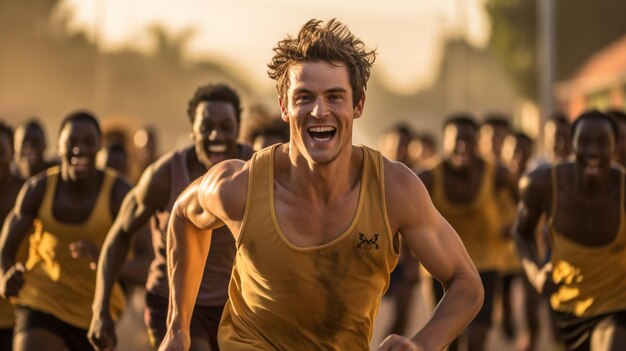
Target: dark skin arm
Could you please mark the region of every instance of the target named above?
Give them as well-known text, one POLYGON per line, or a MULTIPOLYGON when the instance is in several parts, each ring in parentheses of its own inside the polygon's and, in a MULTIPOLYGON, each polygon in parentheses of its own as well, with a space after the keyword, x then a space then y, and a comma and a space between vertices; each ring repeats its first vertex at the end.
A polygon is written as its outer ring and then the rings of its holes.
POLYGON ((518 207, 517 220, 514 226, 513 234, 522 262, 525 272, 533 286, 540 292, 549 293, 548 291, 544 291, 544 284, 551 279, 545 279, 551 269, 551 263, 540 262, 535 234, 541 218, 543 214, 549 214, 553 190, 550 177, 551 168, 542 168, 522 177, 519 182, 520 202, 518 207))
MULTIPOLYGON (((149 269, 149 265, 153 258, 151 238, 149 228, 146 224, 133 233, 130 248, 135 256, 130 260, 126 260, 120 273, 119 280, 128 284, 145 285, 146 280, 149 269)), ((120 180, 123 189, 114 188, 113 194, 112 209, 113 218, 118 218, 124 200, 131 190, 131 186, 125 182, 120 180)), ((159 193, 162 198, 164 193, 169 194, 169 192, 159 193)), ((169 188, 165 190, 169 191, 169 188)))
POLYGON ((158 209, 166 207, 169 200, 170 182, 169 161, 158 162, 146 169, 138 183, 124 198, 119 209, 119 213, 107 235, 98 264, 94 300, 92 304, 93 315, 88 335, 93 346, 97 349, 104 349, 115 346, 116 340, 114 325, 109 310, 110 296, 114 285, 120 274, 128 276, 128 270, 136 270, 131 276, 144 273, 143 277, 135 277, 134 280, 145 279, 145 275, 152 252, 150 250, 150 256, 137 257, 125 273, 123 267, 134 237, 138 234, 145 237, 141 230, 146 230, 146 224, 150 218, 158 209))
POLYGON ((146 285, 147 277, 149 272, 150 264, 154 258, 154 252, 152 248, 152 245, 150 229, 148 225, 144 225, 135 235, 130 248, 134 255, 132 258, 126 261, 120 273, 119 280, 127 285, 133 285, 142 287, 146 285))
POLYGON ((36 216, 45 191, 46 183, 46 179, 45 175, 40 175, 32 178, 22 187, 17 197, 16 202, 14 207, 5 220, 0 237, 0 295, 4 298, 17 295, 24 282, 23 274, 25 269, 21 263, 16 264, 15 259, 18 250, 25 237, 30 233, 33 221, 36 216))

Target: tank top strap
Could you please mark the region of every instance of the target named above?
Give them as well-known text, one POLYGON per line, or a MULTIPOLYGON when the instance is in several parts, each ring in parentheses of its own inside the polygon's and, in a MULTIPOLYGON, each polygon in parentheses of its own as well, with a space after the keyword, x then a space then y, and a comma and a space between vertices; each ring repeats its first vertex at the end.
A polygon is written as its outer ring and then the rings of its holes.
POLYGON ((116 171, 107 168, 103 170, 104 176, 96 202, 93 210, 89 220, 90 222, 95 220, 96 217, 101 216, 105 216, 109 219, 114 219, 114 215, 111 211, 110 201, 113 187, 115 182, 119 177, 119 175, 116 171))
POLYGON ((172 208, 177 198, 180 194, 191 182, 187 165, 187 156, 190 151, 191 147, 187 147, 173 153, 170 163, 170 190, 168 208, 167 206, 168 213, 172 208))
POLYGON ((620 205, 620 218, 619 231, 618 235, 626 235, 626 207, 625 203, 626 199, 626 168, 621 167, 619 168, 620 174, 620 199, 619 197, 620 205))
MULTIPOLYGON (((384 158, 380 152, 363 145, 359 145, 363 153, 363 161, 364 163, 362 181, 361 187, 365 187, 362 192, 368 201, 360 201, 361 206, 375 207, 373 211, 367 213, 382 213, 383 226, 387 235, 389 242, 393 243, 395 233, 392 232, 387 209, 387 203, 385 185, 384 158)), ((389 247, 391 251, 391 256, 395 257, 397 253, 392 244, 389 247)), ((357 216, 362 212, 357 210, 357 216)))
POLYGON ((492 197, 492 195, 494 192, 494 182, 496 171, 496 164, 489 160, 481 158, 484 166, 483 169, 482 178, 480 182, 478 193, 474 202, 482 202, 487 200, 492 197))
POLYGON ((41 218, 45 214, 47 219, 47 214, 53 214, 52 209, 59 173, 60 175, 60 166, 54 166, 46 169, 46 185, 43 198, 40 206, 38 212, 38 217, 41 218))
POLYGON ((558 192, 557 185, 557 167, 558 166, 554 165, 550 167, 550 174, 552 194, 551 195, 551 207, 550 214, 547 220, 546 224, 551 228, 555 222, 556 213, 557 207, 558 192))
MULTIPOLYGON (((250 165, 245 209, 240 232, 242 234, 246 232, 248 218, 259 216, 269 219, 272 215, 271 206, 273 206, 272 196, 273 190, 273 164, 274 152, 277 146, 282 144, 276 144, 254 153, 250 161, 250 165)), ((235 244, 238 248, 244 236, 240 234, 235 244)))
POLYGON ((432 173, 432 197, 439 203, 446 201, 444 194, 445 194, 445 190, 443 171, 444 161, 441 161, 434 166, 431 171, 432 173))

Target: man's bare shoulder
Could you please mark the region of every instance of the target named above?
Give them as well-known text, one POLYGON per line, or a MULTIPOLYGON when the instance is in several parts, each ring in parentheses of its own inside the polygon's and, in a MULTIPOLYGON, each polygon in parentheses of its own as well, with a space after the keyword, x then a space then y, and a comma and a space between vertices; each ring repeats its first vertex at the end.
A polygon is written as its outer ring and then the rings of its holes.
POLYGON ((148 181, 157 182, 161 180, 161 178, 169 178, 172 161, 179 151, 172 151, 163 155, 155 161, 149 165, 143 173, 142 172, 141 180, 148 181))
POLYGON ((144 171, 134 188, 134 195, 139 203, 150 208, 159 208, 164 209, 170 201, 171 172, 172 162, 174 158, 180 151, 173 151, 167 153, 149 165, 144 171))
POLYGON ((552 187, 552 177, 553 167, 559 167, 557 166, 547 165, 539 167, 531 172, 523 175, 519 181, 519 188, 520 198, 525 202, 529 204, 549 203, 551 201, 552 187))
POLYGON ((20 190, 16 199, 15 206, 16 213, 34 215, 38 210, 39 206, 43 199, 45 192, 49 175, 45 172, 41 172, 25 181, 20 190))
POLYGON ((552 174, 554 167, 559 167, 552 165, 545 165, 537 168, 530 172, 523 175, 520 182, 520 186, 523 185, 526 187, 529 187, 536 190, 545 189, 547 187, 551 187, 552 179, 552 174))
POLYGON ((230 159, 221 162, 212 167, 205 175, 202 179, 199 189, 199 196, 202 206, 206 208, 210 208, 214 214, 223 219, 236 220, 242 219, 245 207, 248 184, 248 179, 251 161, 245 161, 237 159, 230 159))
POLYGON ((426 187, 420 178, 410 169, 403 164, 399 162, 392 161, 385 159, 383 164, 385 177, 385 190, 387 207, 390 218, 406 213, 410 216, 406 209, 413 208, 419 208, 424 201, 430 201, 426 187))
POLYGON ((246 143, 239 142, 238 145, 238 154, 237 158, 246 161, 250 159, 254 153, 252 146, 246 143))

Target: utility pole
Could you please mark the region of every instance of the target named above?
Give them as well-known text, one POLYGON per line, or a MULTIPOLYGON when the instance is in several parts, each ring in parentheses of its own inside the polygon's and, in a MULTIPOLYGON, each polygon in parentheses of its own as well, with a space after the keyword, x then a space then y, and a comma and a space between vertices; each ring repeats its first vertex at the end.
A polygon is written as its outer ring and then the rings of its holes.
POLYGON ((554 113, 554 97, 555 65, 556 60, 555 45, 555 0, 537 0, 538 22, 539 27, 537 32, 538 54, 538 91, 539 95, 538 97, 540 116, 539 124, 540 123, 539 133, 542 137, 542 127, 546 119, 554 113))
POLYGON ((92 100, 94 112, 98 115, 102 115, 108 107, 108 83, 109 79, 107 73, 105 58, 102 51, 104 37, 105 33, 106 17, 106 0, 97 0, 95 11, 94 32, 93 36, 94 44, 94 55, 93 60, 94 64, 93 69, 93 100, 92 100))

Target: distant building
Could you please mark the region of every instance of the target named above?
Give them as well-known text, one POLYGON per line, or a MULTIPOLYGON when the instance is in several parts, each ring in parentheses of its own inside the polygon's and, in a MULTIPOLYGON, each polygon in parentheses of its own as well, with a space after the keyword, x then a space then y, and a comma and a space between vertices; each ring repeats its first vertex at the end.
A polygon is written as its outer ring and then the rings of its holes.
POLYGON ((583 64, 579 70, 567 80, 557 85, 556 96, 561 108, 571 116, 577 116, 585 110, 593 108, 602 109, 615 108, 626 109, 626 35, 625 35, 599 51, 583 64))

